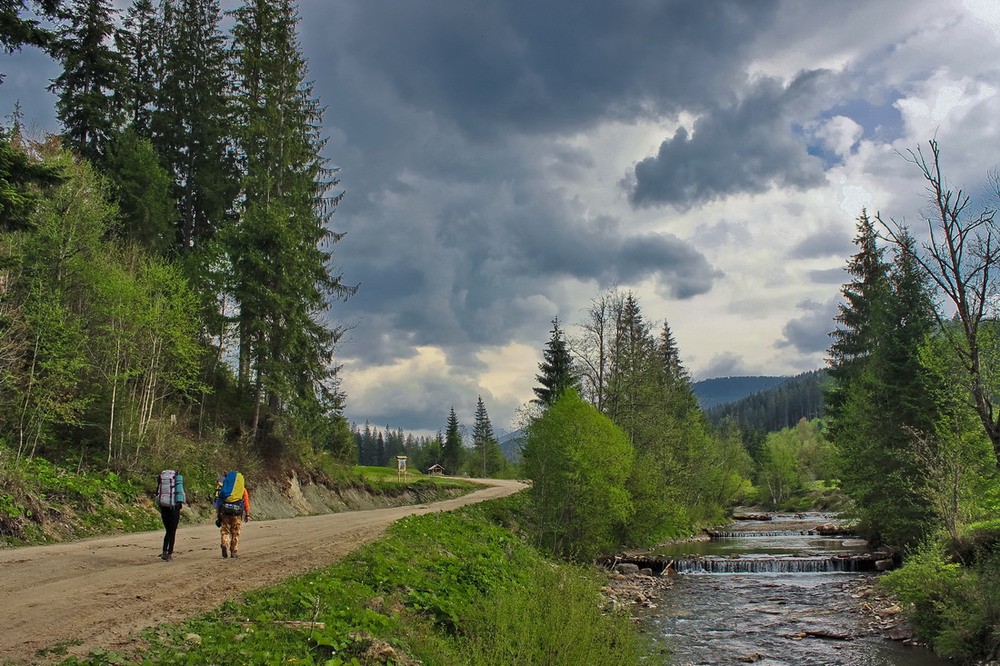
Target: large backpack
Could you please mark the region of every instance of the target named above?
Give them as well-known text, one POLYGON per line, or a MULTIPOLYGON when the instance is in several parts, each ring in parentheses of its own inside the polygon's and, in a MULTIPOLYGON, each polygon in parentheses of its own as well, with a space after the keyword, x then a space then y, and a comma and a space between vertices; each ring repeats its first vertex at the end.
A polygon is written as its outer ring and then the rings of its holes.
POLYGON ((173 507, 176 503, 175 499, 176 485, 176 470, 163 470, 160 474, 158 487, 157 491, 158 495, 158 502, 161 507, 173 507))
POLYGON ((241 502, 243 498, 245 483, 243 475, 239 472, 231 471, 225 475, 218 493, 217 500, 222 503, 230 502, 241 502))
POLYGON ((244 511, 243 495, 244 496, 245 483, 243 475, 239 472, 231 471, 224 476, 216 499, 216 505, 221 513, 228 515, 241 515, 244 511))

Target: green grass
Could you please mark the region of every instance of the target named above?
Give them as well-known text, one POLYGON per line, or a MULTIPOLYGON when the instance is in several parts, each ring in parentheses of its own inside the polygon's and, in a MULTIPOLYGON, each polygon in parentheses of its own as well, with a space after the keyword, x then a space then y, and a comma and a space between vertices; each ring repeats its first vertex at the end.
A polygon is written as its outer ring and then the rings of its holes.
POLYGON ((16 464, 6 455, 0 465, 0 538, 5 545, 23 545, 33 543, 44 543, 54 540, 55 536, 44 531, 41 524, 45 513, 65 524, 72 524, 72 537, 83 537, 114 532, 126 532, 156 529, 160 526, 160 516, 137 503, 144 490, 138 483, 109 471, 92 471, 79 474, 56 466, 42 458, 23 459, 16 464))
POLYGON ((361 482, 374 489, 385 492, 397 492, 404 488, 413 488, 418 489, 431 487, 448 488, 458 488, 470 491, 480 488, 479 484, 462 480, 429 475, 413 471, 408 471, 406 477, 400 477, 394 468, 375 466, 354 466, 353 469, 361 482))
POLYGON ((399 657, 437 666, 519 664, 624 665, 642 662, 643 648, 626 615, 602 613, 598 589, 604 578, 597 571, 547 560, 508 529, 494 523, 517 522, 517 500, 500 500, 466 511, 409 517, 392 525, 385 538, 364 547, 339 564, 245 596, 203 616, 181 624, 163 626, 144 632, 142 653, 124 655, 100 652, 85 660, 71 659, 66 664, 168 663, 325 664, 387 663, 384 650, 391 648, 399 657), (323 628, 285 626, 282 621, 323 622, 323 628), (383 658, 371 657, 381 648, 383 658))

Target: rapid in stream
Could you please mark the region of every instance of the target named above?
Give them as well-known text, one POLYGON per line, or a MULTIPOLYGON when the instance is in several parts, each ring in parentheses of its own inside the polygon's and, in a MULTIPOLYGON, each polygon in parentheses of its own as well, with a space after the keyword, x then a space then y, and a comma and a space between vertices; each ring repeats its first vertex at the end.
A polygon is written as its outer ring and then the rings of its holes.
POLYGON ((827 537, 807 533, 810 528, 830 516, 803 514, 796 516, 777 516, 767 522, 740 521, 727 528, 726 536, 707 541, 678 544, 655 551, 656 555, 673 561, 679 575, 652 600, 656 607, 643 617, 647 630, 662 638, 674 665, 754 663, 769 666, 809 664, 892 666, 935 666, 947 663, 926 649, 888 640, 870 626, 870 618, 863 614, 856 592, 873 577, 874 559, 866 554, 865 543, 849 536, 827 537))

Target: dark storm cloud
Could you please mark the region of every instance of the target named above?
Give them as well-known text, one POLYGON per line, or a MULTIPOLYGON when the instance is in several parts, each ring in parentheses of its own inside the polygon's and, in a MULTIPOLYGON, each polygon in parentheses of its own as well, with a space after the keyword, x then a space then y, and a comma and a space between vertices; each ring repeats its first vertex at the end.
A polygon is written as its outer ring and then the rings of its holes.
POLYGON ((594 168, 601 156, 545 138, 578 132, 610 119, 631 120, 734 103, 746 86, 745 63, 759 29, 773 21, 777 0, 711 0, 707 2, 627 0, 610 4, 593 0, 544 2, 443 0, 432 3, 359 3, 335 7, 327 3, 302 3, 302 28, 317 93, 329 105, 330 151, 342 171, 347 196, 333 224, 348 234, 334 253, 348 280, 361 283, 361 291, 339 311, 360 324, 345 352, 364 362, 386 363, 405 354, 407 344, 444 345, 452 355, 461 344, 504 344, 535 327, 542 342, 550 319, 559 313, 548 295, 555 284, 568 278, 603 286, 655 278, 663 295, 685 299, 708 291, 720 274, 689 243, 668 234, 637 236, 619 221, 588 218, 545 182, 556 177, 571 182, 594 168), (541 140, 526 148, 515 140, 528 134, 541 140))
POLYGON ((706 258, 689 243, 667 233, 652 233, 630 236, 613 220, 598 220, 588 225, 580 225, 569 220, 557 218, 525 227, 524 234, 517 239, 517 259, 523 272, 540 277, 559 275, 595 281, 603 285, 614 283, 633 283, 655 276, 668 286, 669 296, 684 300, 707 292, 721 273, 712 267, 706 258))
POLYGON ((776 79, 766 78, 758 82, 752 92, 735 104, 705 113, 695 122, 692 134, 682 127, 661 144, 656 155, 639 161, 626 181, 631 202, 636 206, 667 204, 683 209, 738 193, 761 193, 773 187, 806 189, 822 184, 824 180, 822 160, 810 155, 796 124, 809 119, 821 108, 828 89, 837 85, 836 77, 823 69, 802 73, 786 86, 776 79))
POLYGON ((304 10, 318 18, 334 39, 343 40, 342 52, 385 80, 405 104, 445 115, 469 133, 489 136, 512 127, 518 131, 561 131, 590 124, 597 118, 631 118, 650 111, 656 113, 701 107, 731 96, 732 90, 743 82, 746 53, 759 27, 769 24, 779 5, 775 0, 707 0, 702 2, 630 0, 612 3, 595 0, 511 0, 506 2, 455 0, 441 0, 430 3, 361 2, 345 13, 339 8, 304 10))
POLYGON ((394 251, 360 256, 369 260, 351 263, 350 277, 361 282, 361 292, 341 309, 358 313, 364 329, 374 326, 379 335, 356 333, 347 351, 354 357, 382 363, 406 354, 407 345, 444 345, 453 349, 467 343, 501 345, 520 336, 544 336, 549 319, 560 314, 544 295, 557 280, 571 279, 604 287, 614 283, 630 284, 655 277, 664 295, 682 300, 707 292, 721 275, 691 244, 667 233, 628 234, 619 220, 609 218, 577 219, 570 207, 530 186, 501 197, 502 203, 491 202, 491 188, 487 183, 463 195, 481 201, 478 211, 473 205, 456 200, 440 202, 438 210, 414 222, 420 229, 399 240, 388 231, 379 238, 394 251), (406 345, 395 344, 400 331, 411 332, 406 345))
POLYGON ((808 354, 823 351, 829 348, 830 342, 829 334, 834 328, 834 319, 838 310, 838 300, 834 299, 825 303, 821 303, 814 301, 806 301, 798 304, 798 309, 805 311, 803 315, 788 321, 782 331, 783 338, 775 343, 775 347, 780 348, 790 347, 803 354, 808 354))

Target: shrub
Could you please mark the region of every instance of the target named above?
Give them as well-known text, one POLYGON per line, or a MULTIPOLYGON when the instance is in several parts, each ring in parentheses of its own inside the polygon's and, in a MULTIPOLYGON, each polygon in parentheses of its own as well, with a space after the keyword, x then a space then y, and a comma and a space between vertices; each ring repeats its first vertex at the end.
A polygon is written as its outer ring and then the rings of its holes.
POLYGON ((927 641, 944 656, 970 663, 977 660, 994 659, 1000 656, 1000 552, 994 551, 982 557, 973 565, 963 566, 949 560, 944 541, 938 541, 924 546, 916 553, 907 559, 903 567, 885 576, 880 583, 902 602, 907 616, 920 638, 927 641))

